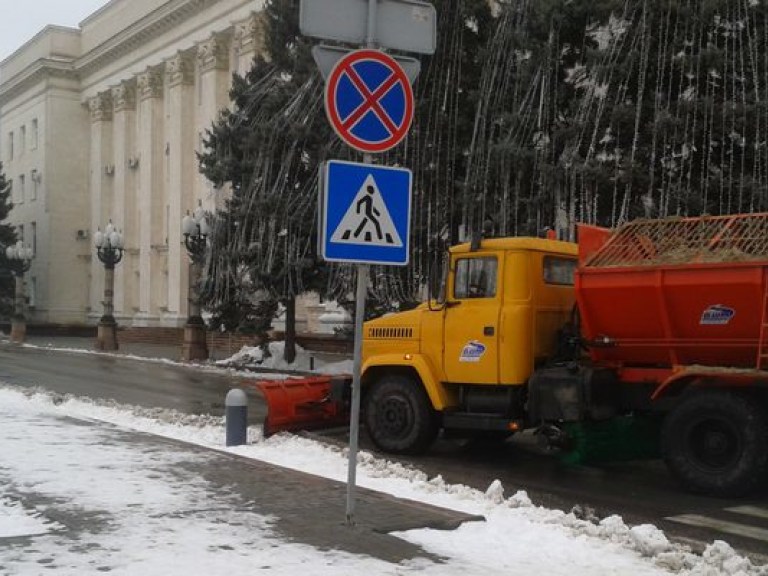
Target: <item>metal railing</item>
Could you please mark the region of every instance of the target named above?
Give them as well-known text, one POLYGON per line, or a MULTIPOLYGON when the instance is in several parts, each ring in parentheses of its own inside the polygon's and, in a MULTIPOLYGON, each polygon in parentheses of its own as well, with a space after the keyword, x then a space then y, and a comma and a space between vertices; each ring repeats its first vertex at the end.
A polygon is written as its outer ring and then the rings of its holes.
POLYGON ((618 227, 611 237, 586 263, 587 267, 633 266, 693 263, 736 262, 768 260, 768 213, 757 213, 726 216, 707 216, 692 218, 674 218, 655 220, 637 220, 618 227))

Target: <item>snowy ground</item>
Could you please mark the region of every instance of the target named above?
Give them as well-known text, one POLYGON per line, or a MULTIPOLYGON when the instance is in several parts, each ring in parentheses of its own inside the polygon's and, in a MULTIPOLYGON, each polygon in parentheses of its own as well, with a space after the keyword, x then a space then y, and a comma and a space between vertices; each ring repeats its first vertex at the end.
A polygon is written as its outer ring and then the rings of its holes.
MULTIPOLYGON (((206 457, 198 452, 179 450, 170 445, 129 442, 127 431, 142 431, 224 451, 223 421, 209 416, 191 416, 163 410, 138 408, 0 385, 0 574, 29 576, 47 573, 79 575, 103 572, 120 575, 236 575, 263 572, 280 575, 409 574, 452 576, 509 574, 582 575, 620 574, 767 575, 768 567, 755 567, 723 542, 715 542, 700 556, 670 543, 662 532, 650 525, 629 527, 616 515, 594 524, 564 512, 534 506, 523 491, 506 497, 502 486, 495 481, 485 493, 425 476, 422 472, 363 453, 359 456, 358 484, 398 496, 485 516, 486 522, 470 522, 453 531, 415 530, 396 535, 446 559, 440 565, 426 559, 395 565, 372 558, 281 541, 272 529, 273 519, 231 506, 232 494, 217 492, 176 464, 206 457), (72 517, 90 520, 72 533, 72 517)), ((228 449, 233 453, 339 480, 346 479, 345 451, 287 434, 263 439, 258 428, 252 428, 247 446, 228 449)))

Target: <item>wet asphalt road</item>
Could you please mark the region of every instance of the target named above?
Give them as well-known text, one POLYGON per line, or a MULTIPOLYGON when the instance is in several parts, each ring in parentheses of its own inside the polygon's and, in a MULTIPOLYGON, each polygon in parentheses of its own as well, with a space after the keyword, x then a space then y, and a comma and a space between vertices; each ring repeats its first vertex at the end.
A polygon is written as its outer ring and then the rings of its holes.
MULTIPOLYGON (((524 434, 502 444, 491 447, 440 439, 427 455, 398 460, 412 464, 432 476, 441 475, 447 482, 463 484, 484 490, 497 478, 502 482, 508 495, 519 489, 526 490, 536 504, 570 511, 576 506, 599 518, 618 513, 630 524, 651 523, 665 530, 669 537, 688 543, 697 550, 716 539, 723 539, 761 564, 768 563, 768 489, 745 499, 718 499, 687 494, 678 487, 660 461, 643 461, 586 467, 561 464, 556 457, 546 453, 528 435, 524 434)), ((207 371, 203 368, 173 365, 105 355, 71 353, 37 348, 17 347, 0 342, 0 381, 23 386, 41 386, 52 391, 117 401, 121 403, 175 409, 183 412, 222 415, 224 398, 230 388, 243 386, 243 378, 207 371)), ((266 409, 259 395, 250 391, 249 422, 263 422, 266 409)), ((332 442, 346 442, 346 429, 322 432, 321 439, 332 442)), ((363 434, 361 448, 373 449, 363 434)))
MULTIPOLYGON (((23 386, 41 386, 52 391, 100 399, 111 399, 120 403, 179 410, 186 413, 224 415, 224 398, 231 388, 243 386, 244 379, 207 370, 203 368, 145 361, 111 355, 71 353, 41 348, 20 347, 2 343, 0 347, 0 381, 23 386)), ((254 397, 249 414, 249 420, 261 423, 266 413, 265 405, 252 393, 248 393, 254 397)))

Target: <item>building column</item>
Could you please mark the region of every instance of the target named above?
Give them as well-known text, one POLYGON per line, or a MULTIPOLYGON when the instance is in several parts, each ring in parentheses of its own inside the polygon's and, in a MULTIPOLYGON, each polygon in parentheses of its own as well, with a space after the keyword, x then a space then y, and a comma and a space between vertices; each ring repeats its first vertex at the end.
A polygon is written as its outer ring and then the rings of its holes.
POLYGON ((177 326, 183 325, 188 314, 187 292, 189 283, 188 258, 183 246, 181 223, 184 212, 194 210, 193 189, 197 165, 195 153, 194 102, 194 56, 187 53, 180 52, 166 63, 166 76, 168 88, 169 115, 168 122, 168 154, 169 158, 168 193, 169 214, 168 223, 168 314, 177 326))
POLYGON ((113 140, 114 162, 108 169, 113 179, 114 199, 114 210, 113 221, 116 227, 122 232, 125 244, 125 254, 123 264, 115 269, 114 304, 116 316, 123 320, 133 315, 137 300, 135 292, 135 273, 138 238, 138 229, 136 223, 136 170, 130 167, 129 163, 134 163, 136 140, 136 80, 127 80, 112 88, 112 98, 114 106, 113 127, 113 140))
POLYGON ((165 211, 163 178, 164 148, 163 76, 160 67, 151 67, 137 77, 137 90, 139 98, 137 148, 137 156, 129 160, 129 168, 138 169, 137 197, 139 264, 139 310, 134 319, 134 326, 158 325, 164 277, 163 262, 165 255, 164 215, 165 211))
MULTIPOLYGON (((111 196, 112 181, 105 171, 105 167, 111 164, 113 160, 112 147, 112 130, 113 108, 110 92, 103 92, 88 100, 91 120, 91 135, 89 187, 90 197, 90 225, 92 233, 99 227, 104 227, 111 216, 112 207, 111 196)), ((102 300, 104 281, 103 270, 98 259, 92 257, 91 262, 90 311, 88 316, 95 321, 102 315, 102 300)), ((91 256, 95 248, 90 246, 89 251, 91 256)))
MULTIPOLYGON (((230 63, 230 35, 221 33, 215 33, 206 41, 198 45, 197 56, 199 73, 198 86, 199 93, 198 120, 197 130, 199 135, 204 134, 211 124, 218 116, 221 110, 230 106, 229 91, 231 86, 230 63)), ((214 196, 211 183, 201 173, 195 181, 195 203, 201 199, 204 209, 212 211, 223 202, 214 196)))
POLYGON ((247 20, 236 23, 234 33, 233 41, 236 57, 236 72, 243 76, 249 71, 253 64, 254 59, 256 55, 266 55, 266 33, 262 14, 252 13, 247 20))

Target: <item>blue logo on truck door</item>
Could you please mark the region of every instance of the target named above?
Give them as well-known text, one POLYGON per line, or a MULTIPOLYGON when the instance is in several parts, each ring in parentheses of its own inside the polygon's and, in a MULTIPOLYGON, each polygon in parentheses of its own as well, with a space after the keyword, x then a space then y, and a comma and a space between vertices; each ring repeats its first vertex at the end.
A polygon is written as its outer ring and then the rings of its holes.
POLYGON ((711 305, 703 311, 700 322, 700 325, 727 325, 735 315, 735 310, 729 307, 717 304, 719 305, 711 305))
POLYGON ((477 340, 468 342, 463 348, 459 360, 461 362, 479 362, 486 351, 486 346, 477 340))

